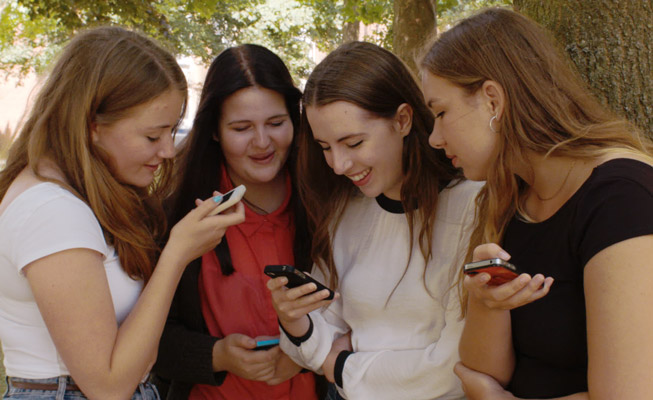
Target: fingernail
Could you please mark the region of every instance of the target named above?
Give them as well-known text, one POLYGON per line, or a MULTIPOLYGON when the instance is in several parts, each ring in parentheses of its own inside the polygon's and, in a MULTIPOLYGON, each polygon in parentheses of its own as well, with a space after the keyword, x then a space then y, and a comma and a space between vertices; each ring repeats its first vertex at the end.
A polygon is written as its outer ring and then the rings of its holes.
POLYGON ((502 250, 498 253, 499 257, 500 258, 506 260, 510 259, 511 256, 506 252, 502 250))
POLYGON ((218 196, 213 197, 213 201, 216 203, 217 203, 221 202, 223 197, 222 195, 218 195, 218 196))

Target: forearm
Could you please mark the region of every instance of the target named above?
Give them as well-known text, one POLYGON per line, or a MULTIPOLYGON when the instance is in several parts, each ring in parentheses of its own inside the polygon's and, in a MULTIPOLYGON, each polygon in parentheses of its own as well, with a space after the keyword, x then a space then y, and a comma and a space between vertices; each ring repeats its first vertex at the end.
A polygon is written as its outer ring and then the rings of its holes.
POLYGON ((461 361, 468 367, 491 376, 505 387, 511 378, 515 366, 514 351, 512 343, 510 312, 505 310, 489 309, 479 302, 470 297, 467 309, 465 324, 461 338, 459 348, 461 361))
POLYGON ((119 328, 111 355, 108 375, 105 383, 108 388, 129 387, 136 387, 155 361, 161 333, 164 327, 173 296, 181 275, 185 261, 180 258, 173 252, 168 252, 164 249, 152 276, 142 292, 136 304, 128 316, 119 328))

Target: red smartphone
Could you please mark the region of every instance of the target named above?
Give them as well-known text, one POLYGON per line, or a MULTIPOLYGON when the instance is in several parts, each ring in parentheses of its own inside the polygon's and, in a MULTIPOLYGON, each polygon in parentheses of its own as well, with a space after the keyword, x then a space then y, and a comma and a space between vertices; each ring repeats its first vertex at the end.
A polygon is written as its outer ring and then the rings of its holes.
POLYGON ((494 258, 470 263, 464 265, 464 273, 471 276, 475 275, 482 272, 488 273, 491 277, 487 284, 493 286, 497 286, 509 282, 521 274, 516 267, 512 264, 499 258, 494 258))
POLYGON ((330 289, 307 274, 306 274, 290 265, 267 265, 264 269, 264 273, 272 278, 284 276, 288 279, 287 287, 292 288, 300 286, 311 282, 315 284, 317 288, 315 291, 320 291, 326 289, 329 291, 329 296, 324 299, 326 300, 330 300, 334 298, 334 292, 330 289))

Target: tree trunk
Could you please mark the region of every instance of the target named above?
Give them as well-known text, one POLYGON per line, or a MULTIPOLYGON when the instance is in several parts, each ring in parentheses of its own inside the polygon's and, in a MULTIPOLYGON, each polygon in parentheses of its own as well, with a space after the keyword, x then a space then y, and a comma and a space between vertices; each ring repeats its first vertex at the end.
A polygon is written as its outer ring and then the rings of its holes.
POLYGON ((584 1, 568 0, 513 0, 514 8, 537 21, 550 30, 571 59, 585 81, 593 92, 601 101, 620 115, 630 120, 651 137, 653 137, 653 77, 651 68, 653 64, 653 0, 588 0, 584 1))
POLYGON ((394 16, 393 29, 394 33, 393 44, 393 52, 405 62, 414 73, 418 72, 415 58, 421 51, 427 40, 431 38, 435 33, 436 21, 436 0, 394 0, 394 16))
POLYGON ((341 42, 346 43, 359 40, 360 21, 356 21, 352 22, 345 22, 343 28, 343 38, 341 42))

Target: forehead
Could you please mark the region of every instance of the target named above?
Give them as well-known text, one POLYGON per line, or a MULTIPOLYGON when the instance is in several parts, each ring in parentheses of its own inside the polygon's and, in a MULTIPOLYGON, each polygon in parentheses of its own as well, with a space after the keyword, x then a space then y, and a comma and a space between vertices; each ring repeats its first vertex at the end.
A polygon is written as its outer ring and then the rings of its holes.
POLYGON ((273 90, 260 87, 254 86, 238 90, 226 98, 222 106, 222 117, 229 120, 234 119, 244 119, 267 118, 273 115, 288 113, 287 111, 284 97, 279 93, 273 90))
POLYGON ((373 131, 375 124, 384 123, 384 119, 378 117, 372 114, 368 111, 351 103, 343 101, 338 101, 322 106, 308 106, 306 109, 306 114, 314 136, 315 140, 326 141, 336 140, 347 135, 358 134, 373 131))
POLYGON ((440 103, 456 99, 466 98, 468 97, 462 88, 441 77, 425 71, 422 75, 422 88, 424 93, 425 101, 428 107, 431 107, 440 103))

